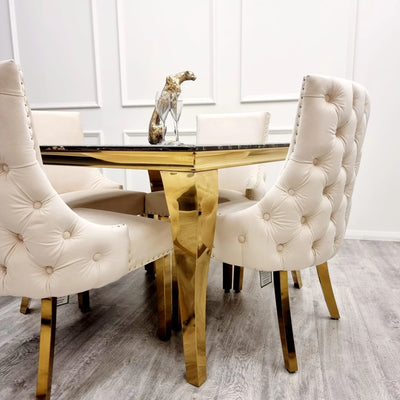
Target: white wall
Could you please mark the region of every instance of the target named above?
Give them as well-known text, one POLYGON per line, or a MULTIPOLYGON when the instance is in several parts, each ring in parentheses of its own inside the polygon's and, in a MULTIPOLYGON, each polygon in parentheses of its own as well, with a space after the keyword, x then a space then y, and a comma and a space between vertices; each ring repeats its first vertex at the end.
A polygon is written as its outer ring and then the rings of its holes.
MULTIPOLYGON (((400 88, 400 54, 397 41, 400 36, 400 1, 386 0, 384 6, 377 0, 306 0, 301 2, 293 0, 270 1, 260 0, 206 0, 191 2, 180 0, 149 0, 143 1, 111 0, 0 0, 0 59, 15 58, 22 66, 32 108, 58 109, 66 108, 80 111, 87 141, 91 143, 118 144, 146 144, 148 123, 153 109, 155 91, 162 88, 166 75, 188 69, 194 71, 198 77, 197 81, 182 83, 182 96, 185 103, 180 125, 183 142, 195 142, 196 115, 200 113, 269 110, 271 114, 271 141, 287 141, 294 119, 297 99, 302 76, 308 73, 330 74, 357 80, 368 88, 371 96, 372 110, 363 158, 353 200, 353 209, 347 236, 380 239, 400 239, 400 213, 397 208, 400 198, 400 161, 395 153, 400 146, 400 137, 395 130, 395 116, 400 104, 396 89, 400 88)), ((141 171, 108 170, 103 173, 133 189, 148 189, 147 172, 141 171)), ((273 181, 280 165, 270 165, 269 182, 273 181)), ((172 131, 172 120, 167 123, 172 131)))

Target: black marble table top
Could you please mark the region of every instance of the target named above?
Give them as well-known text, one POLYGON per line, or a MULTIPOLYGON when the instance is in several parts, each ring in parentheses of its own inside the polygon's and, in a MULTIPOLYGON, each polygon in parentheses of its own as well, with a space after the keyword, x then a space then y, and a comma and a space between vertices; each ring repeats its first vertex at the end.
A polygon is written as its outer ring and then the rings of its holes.
POLYGON ((222 145, 165 145, 140 145, 132 146, 110 145, 91 145, 87 146, 83 145, 74 146, 68 145, 64 146, 50 145, 45 145, 39 146, 42 152, 48 151, 73 152, 86 152, 109 151, 165 151, 184 152, 190 151, 197 152, 208 151, 225 150, 258 149, 267 148, 288 147, 289 143, 269 143, 267 144, 252 144, 222 145))

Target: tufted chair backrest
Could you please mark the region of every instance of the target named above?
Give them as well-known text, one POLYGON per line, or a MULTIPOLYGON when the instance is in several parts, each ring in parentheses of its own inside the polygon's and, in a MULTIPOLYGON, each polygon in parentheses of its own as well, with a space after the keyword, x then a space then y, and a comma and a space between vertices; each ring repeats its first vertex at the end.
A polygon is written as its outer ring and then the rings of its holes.
MULTIPOLYGON (((261 111, 263 112, 232 113, 218 114, 201 114, 197 116, 197 133, 196 140, 197 144, 263 144, 267 142, 269 129, 270 113, 261 111)), ((265 193, 265 166, 262 164, 222 169, 218 171, 218 181, 219 189, 225 189, 238 191, 250 199, 260 199, 265 193)))
POLYGON ((35 153, 35 136, 30 123, 31 112, 25 95, 22 76, 16 63, 12 60, 0 62, 0 295, 26 296, 34 298, 55 297, 79 292, 104 285, 119 278, 128 271, 129 237, 126 226, 102 226, 91 223, 79 217, 64 203, 50 184, 40 164, 40 153, 35 153))
POLYGON ((303 81, 294 131, 286 163, 277 182, 257 204, 234 215, 221 216, 217 221, 217 228, 215 244, 215 257, 222 258, 227 262, 257 269, 278 270, 288 270, 299 269, 325 262, 336 253, 344 237, 351 206, 351 199, 361 156, 361 151, 370 110, 369 98, 365 88, 351 81, 323 76, 307 75, 303 81), (241 245, 230 247, 230 259, 225 257, 230 240, 241 245))
MULTIPOLYGON (((32 123, 39 145, 84 145, 84 138, 81 125, 80 115, 78 112, 62 111, 37 111, 32 111, 32 123)), ((90 189, 92 190, 103 189, 122 189, 121 185, 108 179, 100 173, 98 169, 88 167, 66 166, 43 165, 45 172, 55 190, 60 194, 74 191, 90 189)))

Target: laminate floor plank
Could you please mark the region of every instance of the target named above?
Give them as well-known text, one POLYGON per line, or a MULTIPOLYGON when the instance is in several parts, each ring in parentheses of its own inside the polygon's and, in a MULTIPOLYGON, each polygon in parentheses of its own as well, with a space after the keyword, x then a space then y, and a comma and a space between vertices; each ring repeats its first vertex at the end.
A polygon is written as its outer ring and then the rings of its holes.
MULTIPOLYGON (((211 262, 207 298, 207 381, 199 388, 186 383, 181 332, 173 332, 170 340, 164 343, 157 338, 157 312, 155 283, 141 269, 106 287, 91 291, 91 311, 83 315, 79 310, 76 296, 71 296, 69 304, 58 307, 52 400, 132 400, 187 400, 192 399, 299 400, 392 400, 400 398, 399 380, 400 320, 400 243, 348 240, 329 264, 332 282, 341 317, 339 321, 330 320, 315 268, 302 271, 303 289, 289 288, 291 309, 299 371, 291 375, 284 369, 272 284, 260 289, 258 271, 245 270, 243 292, 225 294, 222 289, 222 269, 220 263, 211 262)), ((0 297, 0 400, 34 399, 40 325, 40 300, 33 300, 30 315, 19 314, 19 298, 0 297)))

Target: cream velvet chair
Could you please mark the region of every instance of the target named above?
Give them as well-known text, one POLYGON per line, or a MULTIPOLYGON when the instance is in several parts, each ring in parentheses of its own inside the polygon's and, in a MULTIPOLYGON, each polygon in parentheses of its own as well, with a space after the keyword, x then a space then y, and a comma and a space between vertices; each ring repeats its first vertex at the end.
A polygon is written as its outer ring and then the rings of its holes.
MULTIPOLYGON (((198 145, 207 144, 214 145, 223 144, 263 144, 267 142, 269 129, 270 114, 267 112, 249 112, 247 113, 209 114, 202 114, 197 116, 197 132, 196 141, 198 145)), ((218 171, 219 203, 246 198, 252 200, 259 200, 265 193, 265 168, 264 164, 257 164, 245 166, 222 169, 218 171)))
MULTIPOLYGON (((32 122, 39 145, 84 145, 84 139, 79 112, 63 111, 52 111, 32 110, 32 122)), ((121 185, 106 178, 95 168, 68 166, 64 166, 44 165, 44 169, 49 180, 56 191, 60 194, 68 192, 83 190, 116 189, 122 189, 121 185)))
MULTIPOLYGON (((56 191, 71 208, 85 207, 132 214, 137 215, 144 213, 144 192, 122 190, 122 185, 112 181, 101 174, 97 168, 72 166, 66 166, 44 165, 43 167, 50 182, 56 191)), ((34 110, 32 114, 32 122, 39 145, 84 145, 84 139, 79 112, 65 111, 42 111, 34 110)))
MULTIPOLYGON (((69 166, 42 165, 52 186, 67 204, 72 208, 77 208, 81 207, 139 215, 144 213, 144 192, 122 190, 122 185, 112 181, 102 175, 97 168, 69 166)), ((84 139, 79 112, 66 111, 37 111, 31 111, 31 121, 39 145, 84 145, 84 139)), ((84 313, 90 309, 89 300, 89 292, 78 294, 80 308, 84 313)), ((25 314, 30 311, 30 299, 25 297, 21 301, 20 311, 25 314)))
POLYGON ((351 206, 351 199, 360 161, 361 151, 370 110, 368 95, 365 88, 351 81, 323 76, 309 75, 304 78, 292 140, 286 163, 274 187, 260 200, 249 206, 238 207, 234 210, 221 207, 217 217, 213 256, 221 261, 259 270, 273 271, 276 303, 285 367, 292 372, 298 370, 291 323, 287 278, 287 271, 298 270, 316 265, 321 284, 331 317, 338 320, 339 315, 329 278, 327 261, 337 253, 343 240, 351 206))
POLYGON ((25 296, 42 299, 41 324, 38 377, 36 399, 50 399, 50 394, 56 318, 56 297, 85 291, 103 286, 119 279, 130 271, 152 260, 157 260, 161 276, 164 270, 167 277, 172 242, 169 224, 141 217, 89 209, 77 209, 77 214, 67 206, 50 184, 40 164, 40 155, 31 124, 31 114, 24 90, 22 75, 13 60, 0 62, 0 275, 0 295, 11 296, 25 296))
MULTIPOLYGON (((270 113, 266 112, 249 112, 245 113, 203 114, 197 116, 197 144, 262 144, 267 142, 269 130, 270 113)), ((245 166, 222 169, 218 171, 219 200, 219 204, 223 204, 229 202, 233 204, 248 204, 249 200, 259 200, 265 193, 265 164, 256 164, 245 166)), ((223 288, 226 294, 231 290, 232 286, 236 293, 242 289, 243 275, 244 271, 242 267, 233 265, 227 263, 223 263, 223 288)))

